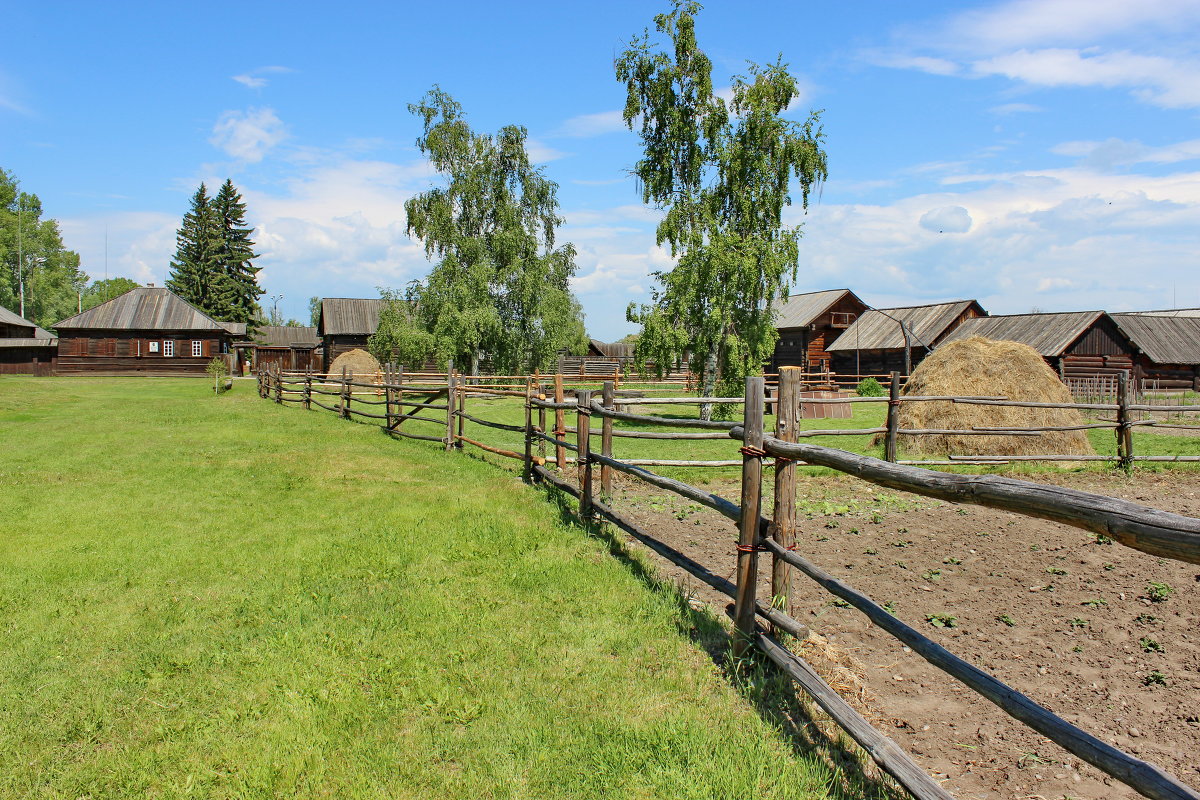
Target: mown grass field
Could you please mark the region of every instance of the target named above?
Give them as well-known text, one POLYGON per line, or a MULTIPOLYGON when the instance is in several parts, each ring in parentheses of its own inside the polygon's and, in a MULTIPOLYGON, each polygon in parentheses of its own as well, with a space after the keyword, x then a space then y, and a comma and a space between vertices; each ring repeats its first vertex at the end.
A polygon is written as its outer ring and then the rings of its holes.
POLYGON ((608 544, 563 521, 557 508, 506 470, 420 442, 392 441, 376 428, 264 402, 248 381, 217 398, 201 379, 39 379, 2 376, 0 380, 0 625, 0 796, 51 798, 193 797, 482 798, 825 798, 834 776, 760 717, 692 639, 719 635, 675 596, 608 554, 608 544))

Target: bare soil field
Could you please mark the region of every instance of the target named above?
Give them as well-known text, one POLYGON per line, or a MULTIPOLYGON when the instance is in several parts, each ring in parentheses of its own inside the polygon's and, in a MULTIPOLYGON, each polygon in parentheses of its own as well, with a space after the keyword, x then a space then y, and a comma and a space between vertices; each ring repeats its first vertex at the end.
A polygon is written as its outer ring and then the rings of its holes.
MULTIPOLYGON (((974 506, 962 506, 878 488, 846 476, 799 478, 800 529, 797 551, 892 610, 901 619, 1092 734, 1169 771, 1193 787, 1200 786, 1200 567, 1149 556, 1068 526, 974 506)), ((852 607, 842 607, 803 575, 795 575, 792 613, 815 633, 802 649, 825 672, 847 663, 862 685, 851 700, 959 798, 1131 798, 1140 796, 1020 724, 877 629, 852 607)), ((641 484, 618 480, 614 504, 664 541, 732 581, 736 532, 729 521, 695 504, 641 484)), ((1038 473, 1028 479, 1109 495, 1192 516, 1200 516, 1200 472, 1180 471, 1038 473)), ((683 583, 698 598, 723 609, 729 601, 663 561, 662 573, 683 583)), ((737 481, 727 480, 706 487, 736 501, 737 481)), ((763 556, 759 573, 769 580, 769 558, 763 556)))

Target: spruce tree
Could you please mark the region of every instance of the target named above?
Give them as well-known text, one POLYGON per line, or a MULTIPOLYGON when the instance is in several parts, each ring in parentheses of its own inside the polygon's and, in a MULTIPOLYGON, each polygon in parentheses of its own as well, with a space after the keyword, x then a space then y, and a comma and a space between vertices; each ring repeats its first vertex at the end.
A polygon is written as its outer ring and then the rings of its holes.
POLYGON ((220 244, 219 225, 214 206, 207 194, 206 186, 202 183, 191 199, 191 207, 177 232, 177 251, 171 263, 171 271, 166 284, 167 288, 215 319, 222 319, 220 303, 215 302, 216 296, 223 293, 220 278, 214 271, 215 260, 220 244))
POLYGON ((257 273, 261 270, 252 263, 257 254, 253 251, 254 242, 249 238, 254 229, 246 227, 245 217, 246 208, 241 196, 228 178, 211 202, 218 227, 219 243, 216 250, 213 269, 218 277, 215 304, 221 307, 222 320, 251 323, 262 315, 257 300, 264 292, 257 280, 257 273))

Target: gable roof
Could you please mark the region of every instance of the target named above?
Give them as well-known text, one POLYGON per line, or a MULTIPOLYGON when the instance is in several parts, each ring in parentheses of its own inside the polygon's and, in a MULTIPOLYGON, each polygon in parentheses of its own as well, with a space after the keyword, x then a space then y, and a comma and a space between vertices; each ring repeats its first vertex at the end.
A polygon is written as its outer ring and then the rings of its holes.
POLYGON ((589 340, 590 349, 600 356, 605 357, 631 358, 633 355, 634 347, 633 343, 621 342, 606 343, 593 338, 589 340))
POLYGON ((30 329, 30 334, 27 338, 50 340, 54 338, 52 334, 20 316, 14 312, 0 305, 0 324, 10 325, 16 327, 26 328, 30 329))
POLYGON ((318 331, 319 335, 372 335, 377 331, 379 323, 379 314, 386 301, 380 298, 322 298, 318 331))
POLYGON ((59 330, 67 329, 195 331, 211 331, 228 332, 224 325, 214 320, 169 290, 163 287, 137 287, 95 307, 57 323, 54 327, 59 330))
POLYGON ((1123 315, 1158 316, 1200 318, 1200 308, 1186 308, 1182 309, 1177 309, 1146 311, 1122 312, 1123 315))
POLYGON ((950 334, 945 341, 954 341, 976 335, 992 340, 1013 341, 1028 345, 1045 357, 1058 357, 1090 327, 1107 314, 1102 311, 1082 311, 1080 312, 1042 313, 995 316, 967 320, 950 334))
POLYGON ((863 312, 826 350, 830 352, 843 351, 888 349, 904 349, 905 341, 899 322, 902 321, 909 331, 910 345, 931 347, 965 311, 973 307, 981 314, 987 313, 973 298, 944 303, 885 309, 873 309, 863 312))
POLYGON ((315 327, 291 326, 260 326, 252 339, 256 345, 266 347, 305 347, 316 348, 321 344, 315 327))
POLYGON ((1169 316, 1141 313, 1111 314, 1121 331, 1153 362, 1159 364, 1200 364, 1200 317, 1186 316, 1169 316))
POLYGON ((801 328, 810 325, 831 307, 848 295, 860 304, 864 310, 869 307, 848 289, 839 290, 828 290, 791 295, 786 302, 777 307, 774 325, 777 329, 801 328))

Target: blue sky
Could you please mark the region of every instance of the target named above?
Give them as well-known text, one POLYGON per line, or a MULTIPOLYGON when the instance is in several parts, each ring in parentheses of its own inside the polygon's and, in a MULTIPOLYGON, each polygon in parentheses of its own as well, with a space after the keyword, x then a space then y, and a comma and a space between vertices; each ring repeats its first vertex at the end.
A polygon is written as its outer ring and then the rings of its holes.
MULTIPOLYGON (((420 246, 405 236, 403 201, 436 180, 413 145, 419 126, 406 107, 436 82, 462 103, 477 130, 524 124, 547 175, 559 183, 566 225, 559 236, 579 248, 576 284, 592 336, 612 340, 635 329, 623 319, 627 303, 649 301, 653 270, 670 268, 670 258, 654 244, 655 210, 644 207, 628 171, 640 155, 635 136, 621 126, 622 88, 614 79, 612 60, 666 2, 564 3, 355 4, 277 3, 10 3, 0 55, 0 163, 39 196, 92 277, 108 274, 161 283, 166 278, 177 226, 197 185, 232 178, 245 197, 259 246, 262 283, 286 315, 305 319, 308 296, 374 296, 378 286, 399 287, 429 270, 420 246)), ((794 115, 822 108, 831 177, 807 212, 789 212, 806 225, 795 291, 848 287, 879 307, 975 296, 992 313, 1099 308, 1126 310, 1200 305, 1200 4, 1192 0, 1020 0, 991 3, 709 3, 698 18, 698 35, 722 87, 750 61, 767 62, 781 53, 805 88, 794 115)))

